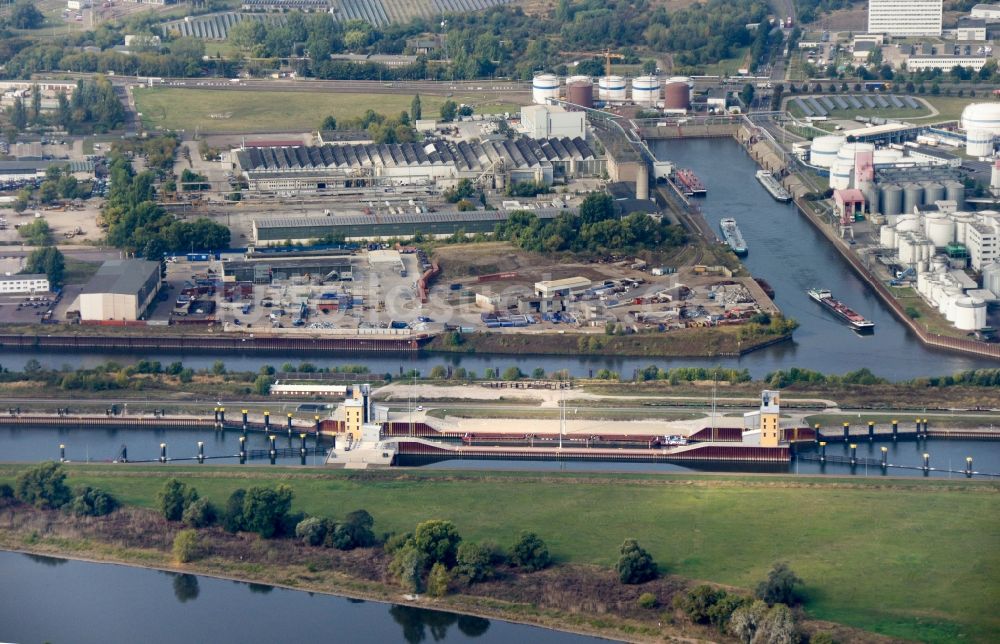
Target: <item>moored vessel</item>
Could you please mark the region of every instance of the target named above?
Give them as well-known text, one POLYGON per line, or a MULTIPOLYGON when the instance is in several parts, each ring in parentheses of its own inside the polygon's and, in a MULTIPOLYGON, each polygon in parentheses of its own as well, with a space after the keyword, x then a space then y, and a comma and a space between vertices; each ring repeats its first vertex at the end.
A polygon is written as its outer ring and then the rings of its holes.
POLYGON ((694 172, 688 169, 678 169, 675 173, 675 177, 680 187, 685 194, 691 196, 703 196, 707 193, 707 189, 703 183, 694 172))
POLYGON ((814 288, 807 291, 810 297, 825 307, 850 326, 855 330, 861 332, 869 332, 874 330, 874 323, 868 320, 843 303, 833 298, 830 290, 814 288))
POLYGON ((720 221, 720 227, 725 241, 730 247, 736 255, 742 257, 748 255, 748 249, 735 219, 731 218, 725 218, 720 221))
POLYGON ((764 170, 758 170, 755 177, 775 200, 786 203, 792 201, 792 196, 778 181, 773 174, 764 170))

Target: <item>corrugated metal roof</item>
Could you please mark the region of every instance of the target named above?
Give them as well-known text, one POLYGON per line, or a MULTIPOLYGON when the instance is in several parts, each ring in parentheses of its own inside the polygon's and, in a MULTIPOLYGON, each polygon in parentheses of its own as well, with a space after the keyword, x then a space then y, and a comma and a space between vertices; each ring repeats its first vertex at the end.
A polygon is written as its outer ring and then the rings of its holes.
MULTIPOLYGON (((254 224, 258 229, 279 228, 302 228, 335 225, 398 224, 477 221, 505 221, 511 213, 504 211, 446 211, 448 212, 365 215, 342 215, 331 217, 270 217, 254 220, 254 224)), ((576 211, 571 208, 547 208, 528 211, 542 219, 552 219, 563 213, 571 214, 576 211)))
POLYGON ((109 293, 133 295, 137 294, 152 274, 160 271, 160 263, 151 261, 132 259, 106 260, 88 283, 82 288, 81 294, 109 293))

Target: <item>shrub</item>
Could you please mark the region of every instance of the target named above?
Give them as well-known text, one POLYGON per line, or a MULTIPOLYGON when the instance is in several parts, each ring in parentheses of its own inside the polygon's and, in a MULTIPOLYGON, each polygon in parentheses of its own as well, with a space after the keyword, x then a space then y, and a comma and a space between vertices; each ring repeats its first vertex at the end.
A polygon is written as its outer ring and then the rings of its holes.
POLYGON ((235 533, 244 529, 244 523, 243 508, 246 492, 243 488, 239 488, 232 493, 227 501, 223 518, 223 528, 230 533, 235 533))
POLYGON ((622 584, 639 584, 654 579, 657 575, 657 567, 649 553, 640 546, 635 539, 626 539, 620 549, 621 557, 615 566, 622 584))
POLYGON ((413 537, 412 533, 406 532, 408 533, 394 534, 389 535, 385 540, 383 548, 387 553, 392 554, 404 547, 411 542, 413 537))
POLYGON ((15 496, 20 502, 33 505, 38 508, 45 509, 57 509, 69 503, 72 498, 72 492, 65 482, 66 474, 60 464, 51 461, 36 465, 21 473, 16 480, 15 491, 15 496))
POLYGON ((429 520, 417 525, 413 539, 414 546, 425 555, 429 564, 442 563, 447 567, 453 566, 456 559, 458 546, 461 541, 461 537, 453 523, 449 521, 437 520, 429 520))
POLYGON ((327 529, 326 522, 322 519, 318 517, 308 517, 296 525, 295 532, 295 536, 308 546, 318 546, 322 545, 327 534, 327 529))
POLYGON ((463 542, 458 546, 456 570, 467 577, 470 584, 489 579, 493 577, 495 573, 493 565, 493 554, 489 546, 467 542, 463 542))
POLYGON ((164 483, 157 496, 161 514, 169 521, 181 521, 185 508, 199 498, 196 490, 175 478, 171 478, 164 483))
POLYGON ((835 644, 836 641, 830 633, 826 632, 818 632, 809 637, 809 644, 835 644))
POLYGON ((707 585, 700 585, 682 595, 678 595, 675 604, 695 623, 707 623, 711 620, 710 610, 722 599, 727 595, 725 591, 715 589, 707 585))
POLYGON ((255 532, 264 538, 271 538, 280 532, 286 516, 290 510, 293 493, 290 487, 278 484, 277 488, 255 487, 250 488, 246 493, 243 506, 243 518, 244 528, 249 531, 255 532))
POLYGON ((656 596, 652 593, 647 592, 640 595, 638 599, 638 604, 641 608, 648 609, 653 609, 658 605, 658 601, 656 596))
POLYGON ((511 548, 511 560, 515 565, 524 568, 527 572, 533 572, 546 568, 551 562, 550 554, 546 545, 535 533, 526 532, 521 535, 511 548))
POLYGON ((217 512, 215 506, 209 501, 203 498, 199 498, 189 504, 185 509, 182 515, 182 522, 186 525, 192 528, 202 528, 210 526, 215 523, 217 516, 217 512))
POLYGON ((99 489, 84 486, 76 489, 74 497, 70 504, 70 508, 75 515, 82 516, 104 516, 114 511, 119 504, 116 498, 109 493, 99 489))
POLYGON ((0 500, 10 499, 14 498, 14 489, 8 484, 4 483, 0 485, 0 500))
POLYGON ((199 548, 198 541, 198 535, 196 530, 190 529, 178 532, 174 539, 172 549, 173 555, 179 563, 185 563, 193 561, 197 557, 199 548))
POLYGON ((767 579, 759 583, 756 590, 756 596, 770 605, 778 604, 795 605, 799 600, 796 587, 802 584, 802 580, 796 576, 787 563, 777 562, 769 572, 767 579))
POLYGON ((397 550, 389 566, 390 573, 399 581, 402 586, 411 592, 416 593, 422 589, 422 576, 427 560, 426 554, 413 545, 412 541, 397 550))
POLYGON ((446 566, 439 562, 433 565, 428 577, 427 588, 428 594, 434 597, 442 597, 448 593, 451 576, 446 566))

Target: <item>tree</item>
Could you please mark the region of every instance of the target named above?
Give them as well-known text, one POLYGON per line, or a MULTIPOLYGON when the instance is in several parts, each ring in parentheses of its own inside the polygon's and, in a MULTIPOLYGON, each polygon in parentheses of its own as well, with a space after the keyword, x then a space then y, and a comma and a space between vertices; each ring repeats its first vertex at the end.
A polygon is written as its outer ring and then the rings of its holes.
POLYGON ((326 544, 341 550, 349 550, 360 547, 369 547, 375 543, 375 536, 372 530, 374 519, 366 510, 357 510, 347 515, 342 523, 337 524, 335 529, 326 537, 326 544))
POLYGON ((422 589, 423 577, 422 577, 427 561, 426 555, 409 540, 407 544, 397 550, 389 566, 389 570, 409 592, 417 593, 422 589))
POLYGON ((279 533, 286 516, 290 510, 293 493, 292 489, 286 485, 280 484, 277 488, 253 487, 248 490, 244 500, 243 513, 245 529, 257 533, 264 538, 270 538, 279 533))
POLYGON ((72 498, 72 492, 65 482, 66 473, 60 464, 51 461, 36 465, 24 471, 18 476, 15 486, 15 496, 20 502, 32 505, 41 509, 57 509, 67 504, 72 498))
POLYGON ((463 542, 458 546, 456 570, 467 577, 470 584, 489 579, 493 577, 495 573, 493 565, 493 554, 489 548, 483 545, 469 542, 463 542))
POLYGON ((428 576, 427 587, 428 594, 433 597, 442 597, 447 594, 451 578, 447 567, 442 563, 438 562, 433 565, 428 576))
POLYGON ((424 554, 428 564, 443 563, 449 568, 454 565, 456 558, 458 545, 462 540, 453 522, 441 520, 430 520, 418 524, 415 531, 413 541, 417 550, 424 554))
POLYGON ((452 122, 455 118, 458 110, 458 106, 453 100, 446 100, 442 105, 440 109, 440 115, 443 122, 452 122))
POLYGON ((244 529, 244 521, 243 508, 246 494, 246 490, 239 488, 232 493, 227 501, 223 517, 223 528, 230 533, 235 533, 244 529))
POLYGON ((639 584, 654 579, 657 575, 657 567, 650 554, 633 539, 626 539, 620 549, 621 556, 615 566, 622 584, 639 584))
POLYGON ((259 395, 268 395, 272 384, 272 377, 262 374, 255 378, 253 386, 254 392, 259 395))
POLYGON ((217 512, 213 504, 207 499, 203 498, 199 498, 187 505, 182 514, 182 522, 186 525, 192 528, 202 528, 210 526, 215 523, 217 516, 217 512))
POLYGON ((503 380, 511 381, 515 381, 520 379, 525 376, 522 371, 516 366, 512 366, 505 369, 502 375, 503 380))
POLYGON ((748 110, 752 103, 755 94, 755 90, 752 84, 748 83, 744 85, 744 86, 739 95, 741 100, 748 110))
POLYGON ((28 123, 28 115, 22 99, 20 97, 15 98, 11 112, 11 123, 16 131, 23 131, 26 127, 28 123))
POLYGON ((197 557, 199 548, 198 535, 197 531, 192 529, 178 531, 173 541, 172 550, 173 554, 178 563, 187 563, 192 561, 197 557))
POLYGON ((34 3, 25 0, 17 3, 11 15, 10 20, 12 26, 18 29, 35 29, 40 28, 43 24, 45 19, 43 14, 35 7, 34 3))
POLYGON ((308 517, 297 524, 295 530, 295 536, 308 546, 318 546, 322 545, 327 534, 327 525, 325 521, 318 517, 308 517))
POLYGON ((337 128, 337 121, 335 117, 329 114, 323 121, 320 129, 324 131, 335 131, 337 128))
POLYGON ((419 94, 416 94, 411 102, 410 116, 414 122, 422 119, 422 109, 421 100, 419 94))
POLYGON ((70 509, 78 516, 104 516, 114 511, 119 505, 117 499, 109 493, 99 489, 86 486, 75 489, 75 495, 70 504, 70 509))
POLYGON ((745 644, 749 644, 756 641, 756 637, 757 631, 765 617, 768 611, 767 603, 760 601, 756 601, 751 604, 740 608, 734 611, 730 619, 729 628, 730 632, 745 644))
POLYGON ((773 606, 759 623, 754 640, 765 644, 792 644, 799 641, 796 631, 794 617, 788 606, 780 603, 773 606))
POLYGON ((220 360, 216 360, 213 364, 212 369, 212 373, 215 375, 225 375, 226 371, 225 363, 220 360))
POLYGON ((515 565, 523 568, 530 573, 546 568, 551 562, 550 554, 546 545, 535 533, 527 532, 521 534, 511 549, 511 562, 515 565))
POLYGON ((32 251, 25 264, 24 273, 45 273, 52 287, 56 287, 62 284, 65 271, 65 259, 61 251, 51 246, 46 246, 32 251))
POLYGON ((180 521, 187 506, 196 501, 199 497, 196 489, 175 478, 171 478, 163 484, 157 495, 160 512, 168 521, 180 521))
POLYGON ((43 219, 36 219, 28 224, 21 225, 18 231, 19 235, 26 240, 27 243, 37 246, 44 246, 51 242, 51 230, 47 222, 43 219))
POLYGON ((770 605, 780 603, 788 605, 795 605, 799 600, 796 587, 802 584, 802 580, 798 578, 785 562, 777 562, 768 574, 767 579, 759 583, 756 589, 756 596, 770 605))

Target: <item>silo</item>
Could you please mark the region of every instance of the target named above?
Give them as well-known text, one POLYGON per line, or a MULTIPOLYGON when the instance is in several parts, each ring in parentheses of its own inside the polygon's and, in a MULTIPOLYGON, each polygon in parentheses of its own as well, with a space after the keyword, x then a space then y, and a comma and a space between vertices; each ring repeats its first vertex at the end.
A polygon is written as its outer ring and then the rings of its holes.
POLYGON ((686 83, 678 82, 668 82, 664 88, 664 108, 670 110, 686 110, 690 108, 690 90, 686 83))
POLYGON ((870 181, 862 182, 859 187, 865 197, 869 213, 880 213, 879 192, 874 183, 870 181))
POLYGON ((914 265, 919 259, 919 251, 916 246, 912 235, 908 233, 897 237, 898 250, 898 254, 900 262, 905 265, 910 266, 914 265))
POLYGON ((533 102, 537 104, 546 104, 549 99, 560 99, 560 80, 558 76, 546 73, 534 76, 533 81, 533 90, 532 92, 533 102))
POLYGON ((638 105, 654 107, 659 102, 660 96, 661 83, 659 77, 649 75, 636 77, 632 81, 632 99, 634 103, 638 105))
POLYGON ((854 167, 852 162, 847 162, 838 160, 834 164, 830 172, 830 177, 829 184, 831 189, 846 189, 850 188, 854 167))
POLYGON ((917 275, 916 283, 916 287, 919 294, 927 298, 929 287, 932 277, 932 273, 921 273, 917 275))
POLYGON ((965 187, 962 183, 955 181, 950 181, 945 183, 946 195, 946 199, 955 202, 957 210, 963 210, 965 205, 965 187))
POLYGON ((874 145, 870 143, 858 142, 848 143, 842 145, 837 154, 837 157, 845 161, 849 161, 853 164, 856 156, 858 152, 870 152, 874 156, 874 145))
POLYGON ((902 190, 900 186, 895 184, 883 184, 880 191, 881 195, 880 200, 883 215, 892 216, 900 215, 902 211, 902 190))
POLYGON ((591 81, 578 81, 567 84, 567 102, 587 108, 593 108, 593 85, 591 81))
POLYGON ((914 213, 915 208, 923 204, 923 186, 917 183, 904 184, 903 191, 903 200, 902 209, 904 213, 909 214, 914 213))
POLYGON ((636 200, 649 200, 649 174, 648 167, 645 162, 640 162, 636 174, 636 200))
POLYGON ((924 203, 930 205, 945 199, 946 191, 945 187, 943 184, 936 182, 929 182, 924 184, 924 203))
POLYGON ((896 230, 893 226, 883 225, 880 229, 880 246, 889 249, 896 249, 896 230))
POLYGON ((616 75, 600 77, 598 85, 599 91, 599 98, 604 101, 613 102, 623 102, 627 100, 627 85, 624 77, 616 75))
POLYGON ((935 273, 942 273, 946 272, 948 264, 948 258, 944 255, 934 255, 931 260, 930 265, 930 272, 935 273))
POLYGON ((969 224, 977 222, 977 218, 973 213, 960 212, 950 216, 955 223, 956 227, 955 232, 955 242, 965 245, 967 240, 966 233, 969 224))
POLYGON ((837 157, 839 149, 844 145, 846 140, 844 136, 828 135, 813 138, 810 148, 810 164, 817 167, 830 168, 837 157))
POLYGON ((986 324, 986 304, 983 300, 972 297, 960 297, 954 303, 954 312, 953 319, 949 318, 959 330, 977 330, 983 328, 986 324))

